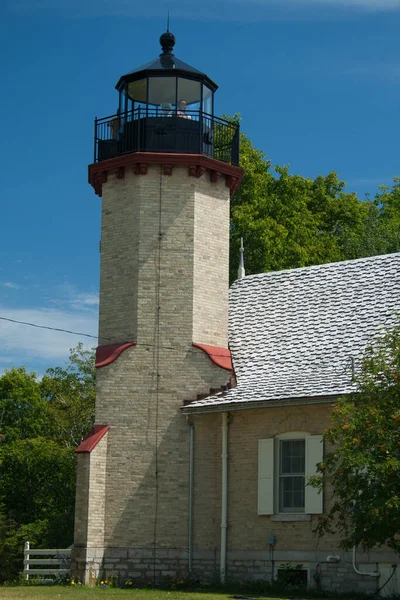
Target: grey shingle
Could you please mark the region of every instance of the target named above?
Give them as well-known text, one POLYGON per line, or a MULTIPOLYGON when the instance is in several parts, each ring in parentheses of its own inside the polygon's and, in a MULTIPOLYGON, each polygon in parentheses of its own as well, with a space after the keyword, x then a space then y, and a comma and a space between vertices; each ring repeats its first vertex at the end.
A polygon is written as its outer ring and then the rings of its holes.
POLYGON ((233 390, 189 404, 191 409, 229 404, 341 395, 353 391, 352 376, 352 358, 357 368, 365 348, 382 329, 393 325, 396 320, 396 313, 400 308, 400 253, 290 270, 248 276, 235 282, 230 291, 230 344, 238 385, 233 390))

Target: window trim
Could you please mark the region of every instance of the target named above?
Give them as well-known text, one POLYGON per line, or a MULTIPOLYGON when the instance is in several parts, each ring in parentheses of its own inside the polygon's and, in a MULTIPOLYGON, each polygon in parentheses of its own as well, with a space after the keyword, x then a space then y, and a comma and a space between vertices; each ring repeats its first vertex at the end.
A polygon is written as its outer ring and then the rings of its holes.
POLYGON ((306 444, 305 455, 305 480, 316 472, 314 461, 311 456, 319 455, 317 462, 323 459, 323 438, 321 434, 313 434, 303 431, 285 432, 271 437, 258 440, 258 505, 257 514, 262 515, 270 515, 272 521, 310 521, 312 514, 322 514, 324 505, 323 494, 305 484, 305 505, 304 512, 279 512, 279 448, 281 440, 304 439, 306 444))
POLYGON ((297 438, 282 439, 278 439, 275 441, 276 445, 276 472, 276 507, 278 507, 278 511, 282 513, 303 513, 305 509, 305 497, 306 459, 305 455, 306 451, 306 442, 305 438, 297 438), (289 442, 300 442, 302 446, 304 454, 304 464, 302 472, 297 472, 283 473, 282 471, 283 457, 283 445, 289 442), (283 508, 283 494, 284 480, 288 479, 292 480, 301 477, 302 481, 302 485, 298 488, 302 488, 303 502, 303 506, 291 507, 283 508))
MULTIPOLYGON (((281 511, 280 508, 281 504, 280 491, 280 477, 281 443, 282 441, 297 440, 304 440, 305 444, 305 453, 307 452, 306 437, 310 436, 311 434, 307 432, 287 432, 274 436, 274 511, 274 515, 280 515, 286 517, 287 515, 294 516, 301 516, 306 514, 305 509, 296 511, 281 511)), ((304 479, 306 476, 306 460, 305 458, 304 479)))

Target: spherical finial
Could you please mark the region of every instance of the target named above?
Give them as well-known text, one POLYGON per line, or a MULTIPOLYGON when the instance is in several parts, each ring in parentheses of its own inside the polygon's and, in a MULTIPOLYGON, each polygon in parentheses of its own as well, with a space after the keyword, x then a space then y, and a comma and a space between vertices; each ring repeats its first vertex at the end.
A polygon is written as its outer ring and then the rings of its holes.
POLYGON ((175 37, 171 32, 167 31, 160 36, 160 42, 163 52, 163 54, 172 54, 173 48, 175 44, 175 37))

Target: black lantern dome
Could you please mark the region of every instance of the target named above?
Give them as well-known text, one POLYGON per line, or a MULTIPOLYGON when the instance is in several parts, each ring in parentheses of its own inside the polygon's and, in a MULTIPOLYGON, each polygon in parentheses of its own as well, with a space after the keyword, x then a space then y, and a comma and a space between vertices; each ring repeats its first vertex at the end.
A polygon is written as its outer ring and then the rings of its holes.
POLYGON ((186 102, 186 111, 201 111, 209 114, 213 114, 213 96, 218 87, 207 75, 177 58, 173 53, 175 42, 175 36, 168 31, 161 35, 160 40, 162 52, 156 59, 121 77, 115 87, 120 93, 120 110, 128 110, 147 105, 151 109, 170 104, 172 110, 178 110, 180 100, 186 102))
POLYGON ((169 30, 160 36, 161 53, 156 59, 120 77, 116 87, 119 93, 119 102, 117 114, 111 117, 96 120, 95 162, 134 152, 151 152, 185 154, 199 154, 236 165, 238 161, 239 129, 237 124, 228 122, 214 116, 214 94, 218 87, 207 75, 177 58, 174 54, 175 37, 169 30))

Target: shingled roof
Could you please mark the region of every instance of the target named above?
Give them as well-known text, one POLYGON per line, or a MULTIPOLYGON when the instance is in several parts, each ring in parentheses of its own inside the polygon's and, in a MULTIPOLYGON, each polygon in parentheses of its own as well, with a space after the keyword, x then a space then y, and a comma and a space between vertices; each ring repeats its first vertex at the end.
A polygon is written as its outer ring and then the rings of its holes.
POLYGON ((253 405, 260 403, 299 399, 328 399, 354 391, 353 368, 359 368, 362 355, 366 347, 380 331, 393 325, 396 320, 396 313, 400 308, 400 253, 249 276, 234 282, 230 292, 230 345, 237 382, 237 388, 191 403, 184 408, 186 412, 253 405))

